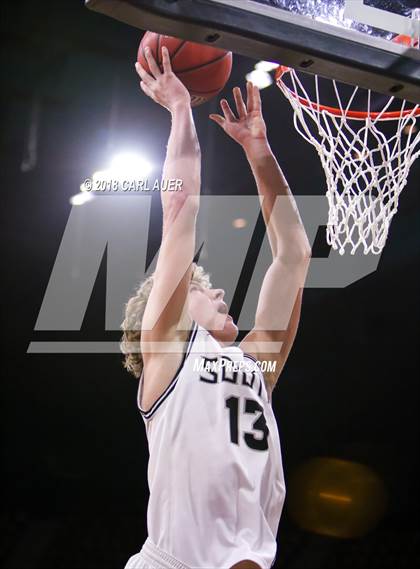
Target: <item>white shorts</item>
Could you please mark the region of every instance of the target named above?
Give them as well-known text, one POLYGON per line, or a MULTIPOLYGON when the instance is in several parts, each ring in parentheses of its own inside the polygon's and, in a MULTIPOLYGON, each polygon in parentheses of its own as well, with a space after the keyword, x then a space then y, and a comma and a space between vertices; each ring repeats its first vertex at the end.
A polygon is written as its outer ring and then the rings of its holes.
POLYGON ((175 558, 159 549, 148 537, 140 552, 130 557, 124 569, 191 569, 175 558))

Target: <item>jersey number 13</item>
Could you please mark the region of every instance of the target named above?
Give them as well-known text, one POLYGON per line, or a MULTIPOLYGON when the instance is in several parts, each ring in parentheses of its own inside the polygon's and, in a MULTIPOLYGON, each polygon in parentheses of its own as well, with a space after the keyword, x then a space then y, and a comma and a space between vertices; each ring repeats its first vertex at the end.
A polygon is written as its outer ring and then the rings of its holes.
MULTIPOLYGON (((269 429, 268 429, 262 406, 258 402, 253 399, 245 399, 244 414, 258 415, 252 425, 252 432, 243 432, 243 439, 249 448, 260 451, 264 451, 268 449, 268 439, 269 429)), ((239 408, 240 398, 232 396, 226 399, 226 406, 229 410, 230 432, 231 442, 235 444, 239 444, 239 408)))

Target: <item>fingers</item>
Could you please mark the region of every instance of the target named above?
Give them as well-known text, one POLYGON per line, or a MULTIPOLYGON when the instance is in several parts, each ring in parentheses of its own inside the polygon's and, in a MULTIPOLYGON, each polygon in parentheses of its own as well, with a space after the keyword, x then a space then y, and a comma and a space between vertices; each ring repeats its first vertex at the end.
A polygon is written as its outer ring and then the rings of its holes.
POLYGON ((255 86, 252 82, 248 81, 247 84, 247 111, 250 112, 257 111, 261 112, 261 101, 260 92, 259 88, 255 86))
POLYGON ((247 111, 251 113, 254 109, 254 105, 253 84, 249 81, 248 80, 246 85, 247 91, 247 111))
POLYGON ((171 63, 168 49, 164 46, 162 48, 162 61, 164 73, 171 73, 172 71, 171 63))
POLYGON ((261 101, 260 91, 259 88, 253 85, 252 87, 253 93, 253 101, 254 111, 261 111, 262 106, 261 101))
POLYGON ((243 99, 241 91, 239 87, 234 87, 233 91, 236 107, 238 114, 239 118, 241 119, 245 118, 247 114, 247 110, 243 99))
POLYGON ((155 60, 151 51, 150 47, 147 46, 145 49, 145 55, 150 71, 153 76, 153 77, 157 79, 161 74, 161 72, 158 65, 155 60))
POLYGON ((226 121, 226 119, 220 115, 216 114, 211 114, 210 113, 209 118, 215 122, 220 126, 223 128, 226 121))
POLYGON ((222 99, 220 103, 224 116, 225 119, 229 121, 236 121, 236 118, 230 107, 228 102, 226 99, 222 99))
POLYGON ((147 72, 139 62, 136 62, 135 65, 136 70, 142 81, 147 85, 151 86, 154 80, 147 72))
POLYGON ((222 99, 220 103, 225 119, 232 122, 239 120, 240 121, 247 118, 248 113, 257 110, 261 110, 261 101, 258 87, 253 86, 252 82, 247 82, 247 104, 245 104, 240 87, 234 87, 233 92, 234 98, 239 119, 237 119, 235 115, 232 111, 226 99, 222 99))
POLYGON ((152 90, 144 81, 140 81, 140 86, 144 93, 148 96, 154 100, 154 95, 152 90))

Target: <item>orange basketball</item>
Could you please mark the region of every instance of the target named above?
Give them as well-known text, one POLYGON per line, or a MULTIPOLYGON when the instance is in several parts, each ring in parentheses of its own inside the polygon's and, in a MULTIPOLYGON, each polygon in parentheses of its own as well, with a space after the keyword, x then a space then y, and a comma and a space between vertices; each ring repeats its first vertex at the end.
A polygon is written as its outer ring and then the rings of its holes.
POLYGON ((162 70, 162 60, 161 47, 166 46, 169 52, 173 71, 183 83, 191 94, 191 106, 197 106, 209 100, 222 90, 229 78, 232 66, 232 53, 213 47, 199 44, 169 36, 147 31, 144 36, 139 47, 137 60, 148 72, 149 70, 144 51, 145 47, 149 46, 156 61, 162 70))

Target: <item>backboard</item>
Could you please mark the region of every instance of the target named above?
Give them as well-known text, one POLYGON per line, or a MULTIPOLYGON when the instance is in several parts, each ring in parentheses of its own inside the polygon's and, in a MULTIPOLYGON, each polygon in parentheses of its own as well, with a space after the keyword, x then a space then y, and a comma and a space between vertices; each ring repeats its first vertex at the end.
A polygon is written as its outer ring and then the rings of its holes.
POLYGON ((420 102, 420 50, 413 47, 420 34, 420 0, 86 0, 87 7, 138 28, 175 36, 201 43, 209 43, 252 58, 272 61, 311 73, 367 88, 414 102, 420 102), (392 39, 402 34, 413 38, 412 45, 397 43, 392 39))

